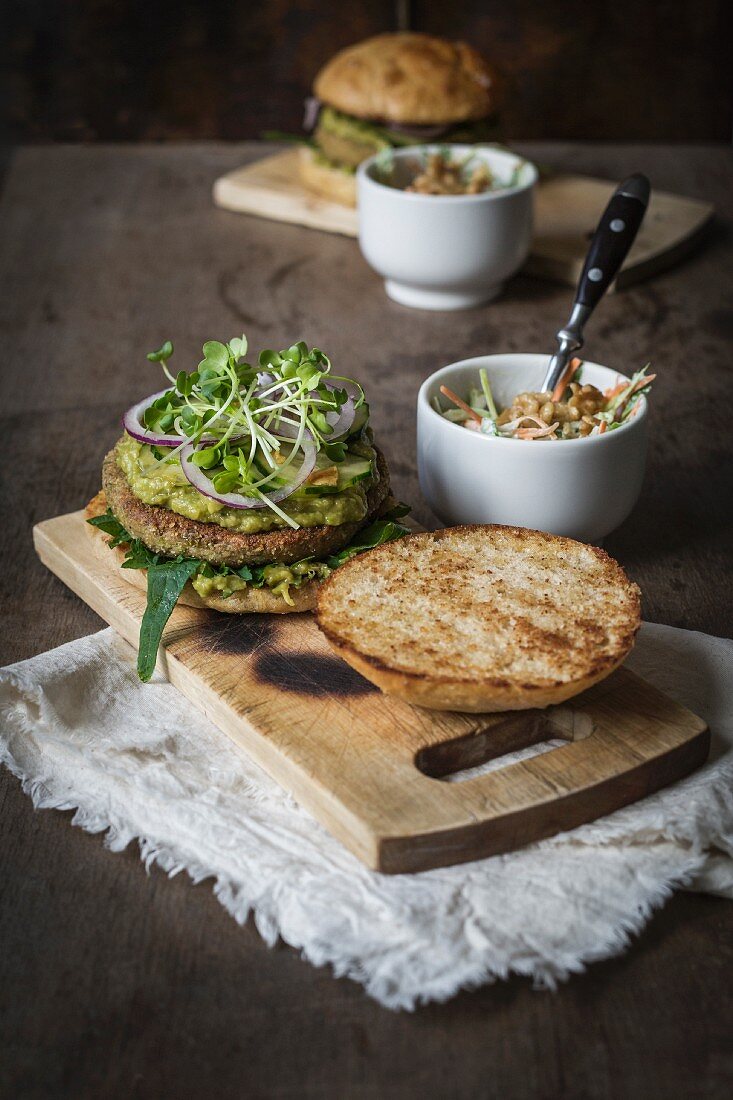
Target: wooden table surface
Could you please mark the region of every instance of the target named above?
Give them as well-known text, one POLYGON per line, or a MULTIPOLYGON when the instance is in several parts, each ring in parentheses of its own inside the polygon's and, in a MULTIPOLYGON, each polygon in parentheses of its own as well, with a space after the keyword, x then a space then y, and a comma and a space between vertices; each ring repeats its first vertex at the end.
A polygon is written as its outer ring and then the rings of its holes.
MULTIPOLYGON (((515 978, 409 1014, 383 1011, 355 984, 309 966, 288 948, 267 949, 251 925, 240 929, 215 901, 209 885, 145 872, 135 847, 113 855, 59 812, 35 813, 17 781, 2 769, 0 789, 0 1094, 24 1097, 487 1097, 598 1098, 728 1096, 733 1078, 730 984, 733 956, 733 905, 716 898, 677 894, 621 959, 595 965, 553 994, 515 978)), ((338 368, 368 383, 372 412, 401 497, 415 501, 417 519, 431 521, 420 499, 415 470, 414 403, 419 383, 440 364, 480 352, 548 350, 571 301, 568 289, 518 276, 491 307, 452 314, 419 313, 392 304, 350 240, 214 210, 209 199, 213 178, 262 152, 259 146, 200 145, 167 147, 36 147, 19 150, 6 167, 0 226, 0 325, 3 335, 0 401, 4 462, 1 539, 3 600, 2 663, 13 662, 100 628, 100 620, 34 560, 30 528, 37 520, 78 508, 98 489, 100 459, 119 432, 119 415, 137 396, 159 388, 159 372, 144 355, 170 336, 182 361, 196 363, 202 340, 245 332, 255 348, 286 345, 301 337, 327 349, 338 368)), ((636 512, 606 544, 643 588, 645 618, 722 635, 730 633, 733 475, 730 442, 730 361, 733 324, 731 153, 726 148, 544 145, 522 147, 543 164, 615 178, 642 169, 658 187, 713 201, 720 213, 703 248, 676 269, 606 300, 588 331, 587 356, 628 371, 651 359, 659 376, 652 401, 652 445, 646 486, 636 512)))

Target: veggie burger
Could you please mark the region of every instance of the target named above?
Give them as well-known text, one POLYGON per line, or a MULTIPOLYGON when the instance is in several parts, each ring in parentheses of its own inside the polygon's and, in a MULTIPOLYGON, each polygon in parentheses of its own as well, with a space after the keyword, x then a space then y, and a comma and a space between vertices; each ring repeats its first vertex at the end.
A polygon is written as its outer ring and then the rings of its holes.
POLYGON ((409 511, 391 496, 387 463, 374 443, 364 393, 354 380, 334 375, 326 354, 301 342, 279 352, 262 351, 257 368, 245 360, 248 344, 244 335, 226 343, 210 340, 203 347, 204 358, 194 371, 171 373, 168 363, 174 351, 170 340, 147 358, 161 364, 170 385, 136 404, 123 416, 124 434, 102 464, 102 490, 87 508, 89 524, 104 535, 132 581, 137 577, 147 586, 148 603, 141 626, 138 671, 143 681, 151 677, 162 632, 176 602, 228 612, 294 612, 312 609, 319 583, 354 555, 408 533, 397 520, 409 511))
POLYGON ((381 150, 433 141, 470 143, 497 139, 496 116, 499 94, 497 74, 470 45, 418 33, 389 33, 373 37, 338 52, 316 76, 313 97, 307 101, 305 127, 311 134, 311 145, 300 150, 300 175, 306 186, 325 197, 352 206, 356 204, 355 171, 361 162, 381 150))

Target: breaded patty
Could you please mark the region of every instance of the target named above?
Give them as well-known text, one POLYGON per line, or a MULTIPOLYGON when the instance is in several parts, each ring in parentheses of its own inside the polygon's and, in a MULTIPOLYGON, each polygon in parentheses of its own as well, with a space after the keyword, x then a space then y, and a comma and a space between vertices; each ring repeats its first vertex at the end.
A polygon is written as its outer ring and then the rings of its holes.
POLYGON ((367 490, 368 512, 362 521, 332 526, 326 525, 296 529, 287 528, 248 534, 230 531, 215 524, 189 519, 160 506, 145 504, 134 495, 124 474, 117 463, 114 450, 105 457, 102 470, 102 483, 110 509, 131 535, 141 540, 154 552, 173 557, 180 555, 234 568, 275 562, 290 563, 309 557, 321 559, 337 552, 348 544, 360 530, 379 515, 390 493, 388 468, 383 454, 376 448, 379 479, 367 490))

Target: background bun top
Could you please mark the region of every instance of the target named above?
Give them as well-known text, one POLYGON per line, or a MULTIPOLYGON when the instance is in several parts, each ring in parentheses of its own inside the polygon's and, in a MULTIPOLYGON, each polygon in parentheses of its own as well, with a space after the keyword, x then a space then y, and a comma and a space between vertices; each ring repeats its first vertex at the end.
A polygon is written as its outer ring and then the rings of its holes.
POLYGON ((497 107, 498 83, 496 74, 476 51, 466 44, 417 33, 395 33, 375 36, 339 52, 321 70, 314 83, 314 92, 321 100, 341 111, 358 117, 398 123, 437 124, 474 120, 487 116, 497 107))

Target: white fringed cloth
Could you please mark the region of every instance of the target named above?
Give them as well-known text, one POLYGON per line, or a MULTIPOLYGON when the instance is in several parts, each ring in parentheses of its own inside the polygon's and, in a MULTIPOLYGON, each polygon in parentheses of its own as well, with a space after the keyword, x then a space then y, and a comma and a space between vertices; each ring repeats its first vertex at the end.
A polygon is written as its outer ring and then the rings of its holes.
POLYGON ((271 946, 280 937, 311 963, 361 982, 368 994, 390 1009, 410 1009, 513 974, 526 975, 539 985, 552 986, 596 961, 619 954, 675 889, 687 888, 733 896, 733 641, 646 623, 628 663, 633 670, 706 719, 714 733, 710 762, 684 781, 601 820, 508 855, 416 875, 382 876, 365 868, 163 679, 141 686, 136 677, 133 651, 110 628, 0 671, 0 758, 21 780, 36 807, 73 811, 73 825, 104 834, 107 846, 116 853, 136 841, 146 867, 156 862, 171 875, 185 870, 194 882, 210 878, 218 900, 239 923, 252 913, 262 938, 271 946))

